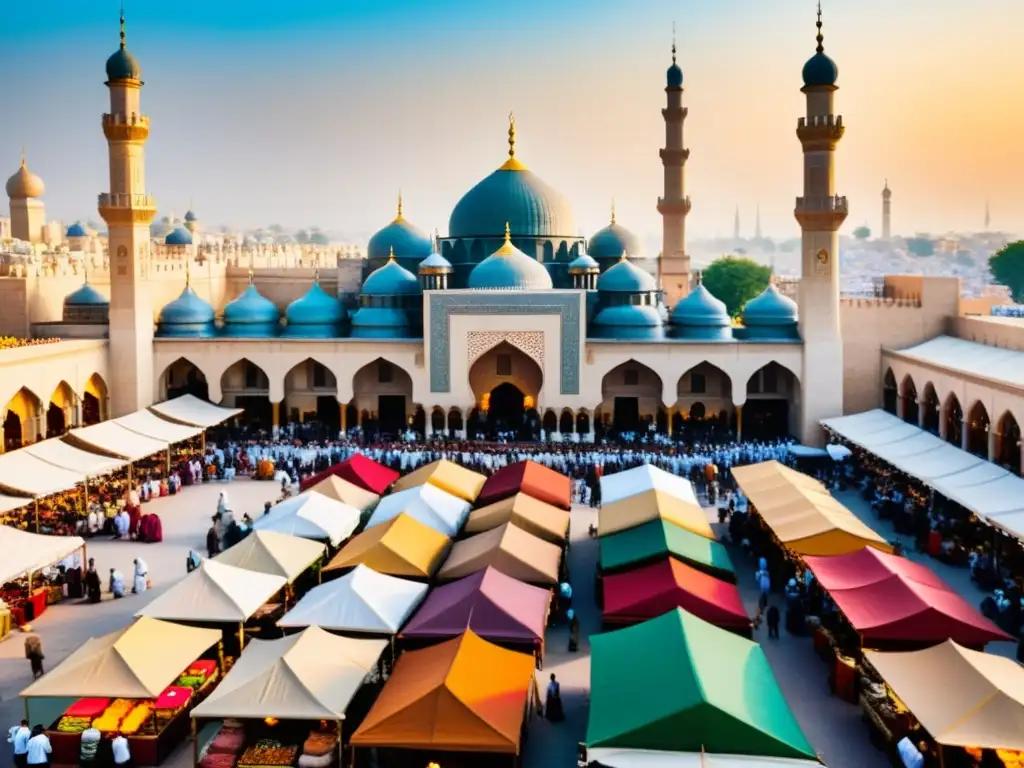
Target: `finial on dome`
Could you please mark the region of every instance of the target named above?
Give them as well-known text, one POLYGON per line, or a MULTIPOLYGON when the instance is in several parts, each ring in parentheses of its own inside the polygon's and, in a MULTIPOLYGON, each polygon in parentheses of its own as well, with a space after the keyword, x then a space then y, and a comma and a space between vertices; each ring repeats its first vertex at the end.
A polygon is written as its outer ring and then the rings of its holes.
POLYGON ((251 265, 248 271, 248 285, 253 287, 254 283, 254 271, 251 265))
POLYGON ((190 288, 190 283, 191 273, 190 264, 191 260, 187 257, 185 261, 186 279, 186 290, 190 288))
POLYGON ((616 209, 614 197, 611 202, 611 209, 610 224, 615 226, 616 222, 616 209))
POLYGON ((319 285, 319 266, 317 265, 314 270, 314 274, 313 281, 315 285, 319 285))
POLYGON ((388 263, 393 263, 396 259, 394 251, 393 244, 389 249, 388 263))
POLYGON ((509 146, 509 158, 511 159, 515 157, 515 146, 516 134, 514 113, 510 111, 509 116, 508 142, 509 146))
POLYGON ((439 238, 439 230, 435 228, 434 233, 432 246, 435 253, 440 253, 439 238))
POLYGON ((822 27, 822 15, 821 2, 819 0, 817 8, 817 20, 816 24, 817 30, 817 34, 816 38, 817 44, 816 53, 824 53, 822 27))
POLYGON ((672 46, 671 50, 672 56, 672 63, 676 65, 676 56, 677 52, 676 39, 676 23, 677 22, 673 21, 672 26, 672 46))
POLYGON ((125 19, 124 2, 122 0, 120 8, 120 50, 126 50, 126 36, 125 19))
POLYGON ((505 224, 504 243, 509 245, 511 242, 510 224, 507 220, 505 224))
POLYGON ((697 287, 702 285, 702 271, 698 270, 695 274, 696 282, 697 287))
POLYGON ((22 143, 21 152, 21 166, 26 168, 27 162, 26 147, 22 143))
POLYGON ((397 203, 397 212, 396 216, 395 221, 403 221, 403 197, 401 189, 399 189, 397 203))
POLYGON ((619 260, 624 262, 629 260, 628 259, 628 255, 626 249, 624 249, 619 260))

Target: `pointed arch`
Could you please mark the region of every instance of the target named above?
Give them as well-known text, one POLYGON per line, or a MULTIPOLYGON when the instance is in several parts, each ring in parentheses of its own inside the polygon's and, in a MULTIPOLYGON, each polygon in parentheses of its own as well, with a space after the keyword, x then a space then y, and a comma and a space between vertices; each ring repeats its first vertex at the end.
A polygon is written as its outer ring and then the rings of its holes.
POLYGON ((444 433, 446 429, 446 415, 444 410, 440 406, 436 406, 432 409, 430 422, 432 431, 438 434, 444 433))
POLYGON ((897 382, 893 370, 889 366, 884 374, 882 392, 883 409, 887 412, 893 415, 898 415, 898 408, 899 394, 897 382))
POLYGON ((4 450, 12 450, 35 441, 40 437, 39 431, 41 427, 38 420, 42 410, 42 402, 38 395, 26 387, 21 387, 7 402, 4 409, 4 450))
POLYGON ((558 417, 553 409, 547 409, 544 414, 542 420, 542 427, 547 434, 549 436, 558 430, 558 417))
POLYGON ((575 418, 572 410, 568 408, 564 408, 559 418, 559 427, 558 431, 563 435, 570 434, 574 431, 575 418))
POLYGON ((576 415, 576 432, 582 434, 589 434, 591 430, 591 417, 587 409, 580 409, 576 415))
POLYGON ((1011 411, 1007 410, 1002 415, 998 421, 994 461, 1016 474, 1020 475, 1022 470, 1021 463, 1021 428, 1015 416, 1011 411))
POLYGON ((76 419, 78 399, 73 389, 66 381, 62 380, 53 391, 47 404, 45 420, 45 438, 58 437, 66 433, 74 424, 76 419))
POLYGON ((987 409, 979 399, 971 407, 965 420, 966 440, 965 446, 967 451, 987 460, 989 457, 989 435, 991 428, 991 421, 987 409))
POLYGON ((468 376, 470 388, 480 408, 478 431, 487 432, 491 438, 501 434, 515 433, 519 439, 531 439, 532 428, 529 423, 528 412, 540 401, 543 384, 543 370, 535 358, 507 340, 502 340, 476 359, 470 367, 468 376))
POLYGON ((206 376, 202 369, 191 360, 186 357, 180 357, 165 368, 159 378, 159 386, 163 399, 172 399, 186 394, 190 394, 204 400, 209 400, 209 384, 206 376))
POLYGON ((733 384, 731 376, 721 368, 707 361, 703 361, 689 369, 680 376, 677 383, 677 403, 681 409, 689 410, 682 401, 705 400, 722 400, 731 405, 733 384))
POLYGON ((942 422, 941 405, 934 385, 930 381, 926 383, 922 393, 921 402, 922 413, 921 414, 921 426, 926 430, 936 435, 940 435, 940 426, 942 422))
POLYGON ((85 383, 82 399, 81 418, 81 426, 88 426, 98 423, 107 417, 108 392, 106 382, 98 373, 93 373, 85 383))
POLYGON ((457 407, 452 407, 448 413, 448 426, 449 432, 453 435, 461 434, 465 428, 463 414, 461 409, 457 407))
POLYGON ((403 367, 383 357, 379 357, 357 369, 352 379, 352 388, 356 405, 360 412, 367 412, 370 421, 363 424, 364 432, 395 437, 408 428, 410 418, 415 414, 412 377, 403 367))
POLYGON ((737 425, 744 438, 773 439, 796 433, 796 421, 799 417, 798 401, 800 394, 800 382, 790 370, 773 360, 764 365, 752 374, 746 383, 746 396, 742 413, 742 423, 737 425))
POLYGON ((905 422, 914 425, 920 425, 920 405, 918 401, 918 394, 916 386, 912 376, 908 373, 902 380, 899 393, 902 404, 902 415, 905 422))
MULTIPOLYGON (((246 422, 262 429, 271 429, 274 425, 274 408, 270 398, 270 378, 264 369, 247 358, 241 358, 227 367, 221 376, 220 387, 225 403, 244 410, 246 422)), ((283 416, 278 408, 278 421, 289 418, 286 410, 283 416)))
POLYGON ((311 356, 294 364, 284 375, 284 411, 289 414, 295 414, 301 422, 308 423, 322 431, 325 437, 335 435, 341 425, 341 406, 338 400, 338 383, 334 374, 329 367, 315 357, 311 356))
POLYGON ((943 430, 943 436, 946 441, 958 447, 962 446, 963 437, 964 417, 963 409, 958 397, 954 392, 949 392, 941 410, 943 430))
POLYGON ((610 369, 601 379, 601 410, 610 415, 611 427, 617 433, 639 435, 648 431, 648 425, 655 423, 659 410, 663 408, 663 380, 652 368, 634 359, 630 359, 610 369))

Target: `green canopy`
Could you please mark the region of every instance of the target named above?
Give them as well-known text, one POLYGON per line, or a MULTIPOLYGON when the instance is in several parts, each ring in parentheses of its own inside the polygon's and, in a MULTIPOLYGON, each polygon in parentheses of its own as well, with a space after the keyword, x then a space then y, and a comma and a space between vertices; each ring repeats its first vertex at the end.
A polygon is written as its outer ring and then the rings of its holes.
POLYGON ((727 581, 735 583, 736 577, 733 565, 724 545, 664 520, 654 520, 643 525, 604 537, 600 539, 600 565, 603 571, 614 571, 671 555, 695 568, 727 581))
POLYGON ((678 608, 662 616, 628 628, 591 636, 591 699, 586 741, 588 747, 612 747, 680 752, 702 752, 788 758, 816 758, 815 752, 807 741, 784 698, 760 645, 718 628, 678 608))

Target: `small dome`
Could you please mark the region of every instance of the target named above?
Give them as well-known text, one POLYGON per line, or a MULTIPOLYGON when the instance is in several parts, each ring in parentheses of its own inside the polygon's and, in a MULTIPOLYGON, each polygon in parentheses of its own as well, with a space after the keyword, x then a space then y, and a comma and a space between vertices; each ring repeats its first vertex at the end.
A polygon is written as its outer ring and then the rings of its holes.
POLYGON ((188 210, 184 216, 184 221, 189 223, 199 221, 196 215, 192 210, 188 210))
POLYGON ((606 270, 599 278, 597 284, 598 291, 603 292, 628 293, 641 293, 657 291, 657 287, 654 277, 648 273, 630 262, 624 253, 619 262, 606 270))
POLYGON ((24 157, 20 167, 6 182, 6 194, 11 199, 26 199, 42 197, 45 192, 45 185, 42 179, 30 171, 27 167, 24 157))
POLYGON ((636 235, 615 221, 614 212, 610 224, 592 235, 587 244, 587 254, 597 259, 614 259, 619 257, 624 253, 631 257, 642 255, 644 250, 642 243, 636 235))
POLYGON ((128 52, 122 42, 122 46, 106 60, 106 73, 109 83, 123 80, 134 80, 141 81, 141 68, 133 55, 128 52))
POLYGON ((325 293, 316 279, 308 292, 288 305, 286 312, 287 325, 286 332, 290 335, 304 335, 308 333, 319 336, 330 334, 343 319, 343 310, 339 301, 325 293))
POLYGON ((215 314, 211 305, 197 295, 188 283, 179 297, 163 307, 158 317, 158 335, 166 337, 207 337, 213 335, 215 314))
POLYGON ((192 236, 190 232, 183 227, 176 227, 167 234, 164 241, 166 246, 186 246, 192 244, 192 236))
POLYGON ((371 237, 368 244, 367 253, 369 259, 387 259, 392 252, 397 258, 422 260, 431 254, 433 245, 429 236, 404 218, 402 210, 402 200, 400 195, 396 218, 389 224, 371 237))
POLYGON ((370 274, 363 283, 361 294, 367 296, 402 296, 419 294, 421 291, 419 282, 416 276, 399 264, 395 259, 395 254, 392 249, 387 263, 370 274))
POLYGON ((683 74, 682 70, 674 60, 672 64, 668 69, 666 74, 667 88, 681 88, 683 85, 683 74))
POLYGON ((66 238, 88 237, 88 232, 81 222, 76 222, 67 228, 66 233, 66 238))
POLYGON ((356 338, 408 338, 410 334, 410 323, 407 314, 402 310, 395 308, 371 307, 361 307, 356 311, 351 320, 352 330, 352 336, 356 338))
POLYGON ((65 307, 98 307, 109 306, 109 299, 87 282, 66 296, 63 303, 65 307))
POLYGON ((244 326, 250 330, 255 328, 265 332, 273 332, 279 324, 280 318, 280 312, 275 304, 260 293, 254 284, 250 282, 245 291, 225 306, 223 313, 223 319, 226 331, 231 326, 239 327, 244 326))
POLYGON ((452 272, 452 264, 440 254, 435 251, 422 261, 418 267, 418 273, 422 275, 429 274, 448 274, 452 272))
POLYGON ((731 326, 731 320, 724 302, 715 297, 701 282, 693 290, 677 303, 671 314, 671 321, 673 325, 701 328, 719 328, 731 326))
POLYGON ((796 303, 791 299, 781 294, 772 282, 760 295, 747 302, 743 308, 741 318, 745 327, 773 327, 793 325, 798 322, 798 308, 796 303))
POLYGON ((468 288, 478 290, 547 290, 553 287, 551 276, 541 264, 513 246, 511 242, 510 225, 506 221, 505 230, 505 242, 498 250, 474 267, 469 276, 468 288))
POLYGON ((599 272, 600 267, 597 261, 589 255, 584 254, 571 261, 568 267, 568 272, 570 275, 583 274, 594 274, 599 272))
POLYGON ((619 305, 605 308, 599 311, 593 322, 594 335, 601 338, 643 340, 655 340, 665 337, 661 315, 655 307, 647 305, 619 305))
POLYGON ((826 86, 834 86, 838 78, 838 68, 835 62, 827 55, 823 51, 819 51, 806 62, 802 71, 802 75, 805 87, 826 86))

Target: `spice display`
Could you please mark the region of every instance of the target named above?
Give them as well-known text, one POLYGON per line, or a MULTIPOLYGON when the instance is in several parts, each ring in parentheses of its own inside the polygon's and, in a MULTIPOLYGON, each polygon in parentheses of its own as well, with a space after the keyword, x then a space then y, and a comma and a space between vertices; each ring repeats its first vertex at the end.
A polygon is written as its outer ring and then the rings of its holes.
POLYGON ((126 735, 131 735, 136 734, 153 713, 153 706, 147 703, 141 703, 125 716, 121 722, 120 731, 126 735))
POLYGON ((59 722, 57 729, 59 732, 76 734, 82 732, 88 728, 92 722, 92 718, 86 717, 77 717, 63 716, 59 722))
POLYGON ((125 699, 117 699, 108 707, 102 715, 93 722, 93 727, 104 733, 114 733, 119 730, 121 722, 128 713, 134 708, 135 704, 133 701, 125 699))
POLYGON ((288 766, 293 764, 298 753, 298 748, 294 746, 284 746, 278 741, 270 739, 263 739, 247 749, 238 762, 239 768, 250 766, 288 766))

